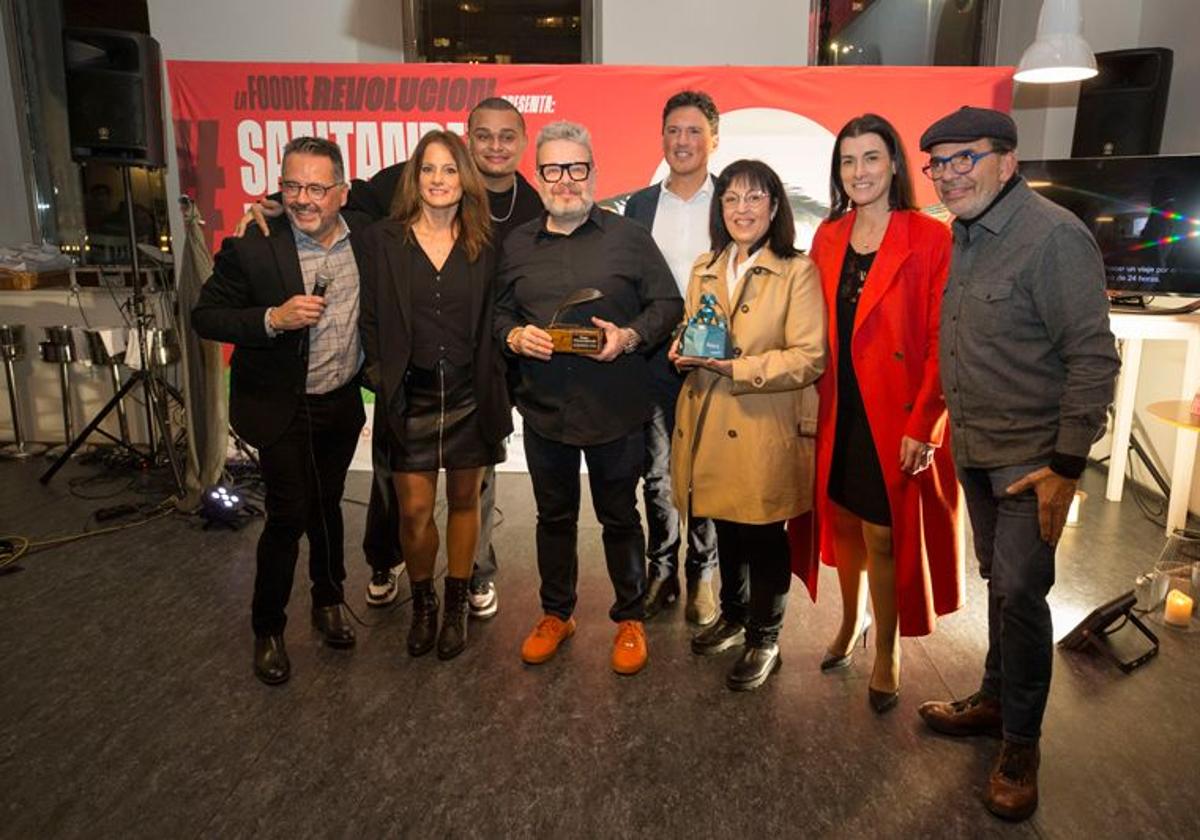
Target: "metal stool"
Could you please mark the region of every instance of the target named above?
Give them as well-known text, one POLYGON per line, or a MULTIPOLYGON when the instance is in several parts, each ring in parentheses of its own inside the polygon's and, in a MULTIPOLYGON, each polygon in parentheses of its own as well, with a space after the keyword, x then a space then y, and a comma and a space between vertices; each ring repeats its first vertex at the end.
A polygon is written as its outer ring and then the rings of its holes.
MULTIPOLYGON (((114 335, 118 330, 112 329, 103 330, 86 330, 85 334, 90 360, 94 365, 107 368, 110 375, 115 395, 120 394, 122 384, 119 365, 125 358, 125 350, 118 351, 114 354, 109 352, 109 346, 105 341, 105 334, 114 335)), ((121 443, 128 447, 131 443, 128 421, 123 401, 118 399, 116 405, 121 443)))
POLYGON ((21 413, 20 402, 16 385, 14 363, 23 360, 26 354, 24 325, 10 324, 0 324, 0 355, 4 363, 15 442, 0 446, 0 457, 11 459, 20 459, 44 453, 47 449, 44 445, 26 442, 22 433, 20 422, 21 413))
POLYGON ((76 355, 71 327, 63 325, 43 327, 47 340, 39 343, 42 361, 59 365, 61 399, 64 427, 64 444, 53 447, 46 453, 48 457, 56 457, 68 448, 75 437, 70 404, 70 363, 76 360, 76 355))

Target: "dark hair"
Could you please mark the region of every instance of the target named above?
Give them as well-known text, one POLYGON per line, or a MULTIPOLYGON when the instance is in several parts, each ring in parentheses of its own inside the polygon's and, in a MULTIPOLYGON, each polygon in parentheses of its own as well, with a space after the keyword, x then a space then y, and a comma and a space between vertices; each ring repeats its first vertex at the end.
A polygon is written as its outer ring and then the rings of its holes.
POLYGON ((287 156, 296 153, 323 156, 328 158, 332 161, 334 178, 337 183, 343 183, 345 179, 343 159, 341 151, 337 144, 324 138, 305 136, 292 138, 285 146, 281 163, 286 163, 287 156))
POLYGON ((710 95, 701 91, 684 90, 670 97, 664 106, 662 117, 662 127, 665 131, 667 118, 674 110, 684 107, 694 107, 701 111, 707 120, 714 135, 719 134, 719 111, 710 95))
POLYGON ((422 137, 402 171, 400 183, 393 200, 391 218, 399 221, 404 225, 406 237, 413 237, 412 226, 420 219, 423 211, 419 183, 419 175, 426 151, 433 144, 440 144, 451 154, 458 169, 462 193, 456 214, 456 238, 461 239, 469 261, 473 262, 490 239, 491 229, 488 201, 482 179, 461 137, 456 134, 440 130, 427 133, 422 137))
POLYGON ((768 194, 775 211, 766 233, 750 248, 751 254, 766 244, 777 257, 788 259, 800 253, 794 246, 795 232, 793 216, 784 187, 779 177, 771 167, 759 160, 740 159, 728 165, 717 177, 714 184, 714 192, 710 207, 710 241, 712 253, 709 266, 713 265, 732 240, 723 218, 722 197, 734 181, 745 181, 752 188, 758 189, 768 194))
POLYGON ((889 209, 894 210, 910 210, 916 207, 911 177, 904 149, 894 126, 883 117, 870 112, 852 119, 843 126, 836 139, 833 147, 830 173, 831 205, 827 219, 832 220, 838 219, 851 209, 851 201, 843 185, 840 173, 841 144, 844 139, 873 133, 881 138, 895 167, 888 195, 889 209))
POLYGON ((467 123, 469 129, 477 112, 481 110, 504 111, 509 111, 516 114, 522 133, 526 133, 526 127, 524 119, 519 109, 508 100, 500 97, 489 97, 482 100, 473 107, 469 113, 467 123))
POLYGON ((992 151, 999 154, 1006 154, 1014 151, 1017 147, 1015 143, 1003 138, 999 138, 989 137, 988 140, 992 151))

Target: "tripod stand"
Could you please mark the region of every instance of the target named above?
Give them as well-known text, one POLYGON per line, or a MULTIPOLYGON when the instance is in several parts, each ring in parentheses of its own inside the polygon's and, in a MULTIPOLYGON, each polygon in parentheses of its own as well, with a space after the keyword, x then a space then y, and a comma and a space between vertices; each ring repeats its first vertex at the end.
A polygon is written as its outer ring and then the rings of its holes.
MULTIPOLYGON (((131 308, 141 365, 114 396, 71 442, 60 456, 38 479, 43 484, 47 484, 64 464, 120 403, 125 395, 140 385, 142 389, 149 445, 148 460, 153 465, 159 454, 156 433, 171 470, 176 496, 184 496, 183 474, 170 432, 167 416, 167 398, 173 396, 182 403, 182 396, 162 376, 158 359, 158 347, 152 347, 147 334, 154 322, 154 316, 147 309, 137 245, 130 164, 118 164, 121 171, 126 205, 133 285, 131 308)), ((100 429, 102 434, 121 445, 137 457, 144 457, 131 445, 115 439, 100 429)))

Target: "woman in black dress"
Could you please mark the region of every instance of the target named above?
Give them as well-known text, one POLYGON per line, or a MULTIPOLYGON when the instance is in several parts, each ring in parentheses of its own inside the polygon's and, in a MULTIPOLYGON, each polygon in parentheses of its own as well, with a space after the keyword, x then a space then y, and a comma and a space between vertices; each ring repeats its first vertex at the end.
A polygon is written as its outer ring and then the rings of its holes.
POLYGON ((481 479, 485 467, 504 460, 504 439, 511 430, 511 414, 505 387, 503 358, 492 337, 494 261, 486 192, 461 137, 438 130, 422 137, 404 170, 390 217, 371 228, 366 238, 361 322, 368 383, 375 386, 387 423, 373 433, 388 435, 392 470, 401 513, 400 538, 413 592, 413 616, 407 644, 410 655, 421 656, 437 645, 439 658, 451 659, 465 648, 468 586, 479 533, 481 479), (445 470, 447 499, 445 605, 440 635, 438 631, 438 598, 432 585, 440 537, 433 517, 439 471, 445 470))

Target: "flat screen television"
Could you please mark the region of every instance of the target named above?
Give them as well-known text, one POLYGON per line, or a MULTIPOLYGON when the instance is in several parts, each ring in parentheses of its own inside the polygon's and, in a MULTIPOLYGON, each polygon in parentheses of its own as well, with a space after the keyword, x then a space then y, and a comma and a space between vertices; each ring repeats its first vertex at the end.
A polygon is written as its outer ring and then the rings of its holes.
POLYGON ((1200 297, 1200 155, 1105 157, 1022 161, 1019 170, 1033 189, 1077 215, 1094 234, 1103 254, 1108 290, 1125 295, 1175 295, 1200 297))

